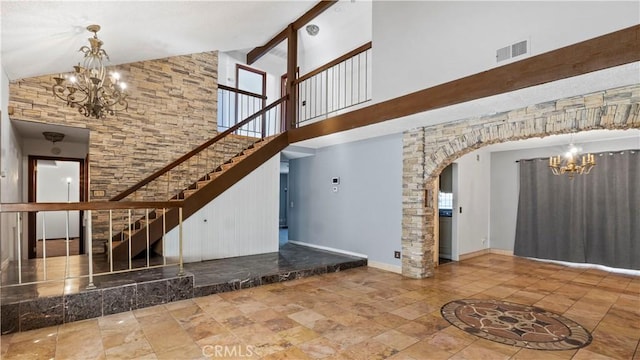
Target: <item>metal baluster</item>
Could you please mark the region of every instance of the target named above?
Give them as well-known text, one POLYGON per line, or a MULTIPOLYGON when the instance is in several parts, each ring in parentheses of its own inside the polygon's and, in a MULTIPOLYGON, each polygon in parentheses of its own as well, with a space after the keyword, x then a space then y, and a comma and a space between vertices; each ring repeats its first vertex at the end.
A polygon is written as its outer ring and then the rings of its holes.
POLYGON ((131 214, 132 210, 128 208, 128 261, 129 269, 132 269, 132 261, 131 257, 132 252, 131 245, 132 233, 131 214))
POLYGON ((351 99, 350 105, 353 104, 354 88, 353 84, 354 76, 354 62, 353 58, 350 59, 351 63, 351 99))
POLYGON ((162 242, 163 252, 162 250, 163 256, 163 265, 167 266, 166 265, 166 216, 166 208, 162 208, 162 223, 163 229, 162 242))
POLYGON ((170 190, 169 192, 170 186, 170 171, 167 171, 166 175, 167 179, 167 186, 166 199, 169 199, 170 197, 170 190))
POLYGON ((357 92, 357 103, 361 102, 360 101, 360 71, 360 58, 361 54, 358 54, 357 56, 358 62, 357 81, 358 85, 357 92))
POLYGON ((93 254, 92 247, 92 211, 88 209, 86 213, 87 215, 87 240, 89 245, 88 247, 89 277, 89 283, 85 289, 91 290, 89 289, 95 289, 96 287, 93 281, 93 257, 92 252, 93 254))
POLYGON ((65 273, 65 278, 69 278, 69 268, 70 252, 69 241, 70 243, 69 234, 69 210, 66 210, 66 222, 65 226, 66 234, 66 242, 65 240, 66 246, 66 254, 65 273))
POLYGON ((341 72, 340 65, 343 63, 341 63, 337 65, 338 69, 338 75, 337 73, 338 79, 338 83, 337 81, 338 86, 337 91, 337 103, 336 110, 339 109, 340 109, 340 95, 341 83, 340 78, 341 72))
POLYGON ((368 62, 368 57, 369 51, 368 49, 365 53, 365 92, 366 90, 365 98, 368 98, 368 79, 369 75, 368 62))
POLYGON ((44 279, 46 282, 47 278, 47 263, 46 242, 46 212, 42 212, 42 234, 43 238, 42 242, 43 254, 43 268, 44 266, 43 273, 44 279))
POLYGON ((113 219, 112 214, 113 210, 109 210, 109 236, 108 240, 109 244, 109 260, 110 272, 113 272, 113 239, 113 219))
POLYGON ((17 228, 16 233, 17 237, 16 241, 17 245, 17 250, 18 270, 18 283, 21 284, 22 282, 22 253, 21 244, 22 232, 21 215, 18 211, 18 213, 16 213, 16 224, 17 228))
POLYGON ((183 253, 183 217, 182 212, 183 214, 183 209, 181 206, 179 209, 179 269, 178 276, 183 276, 184 274, 183 253))
POLYGON ((149 267, 150 266, 149 261, 150 261, 149 257, 150 249, 150 243, 149 224, 149 212, 148 208, 146 209, 145 210, 145 217, 146 237, 146 245, 147 249, 146 256, 147 267, 149 267))
POLYGON ((325 72, 325 114, 328 119, 329 109, 329 87, 328 76, 329 70, 328 68, 325 72))

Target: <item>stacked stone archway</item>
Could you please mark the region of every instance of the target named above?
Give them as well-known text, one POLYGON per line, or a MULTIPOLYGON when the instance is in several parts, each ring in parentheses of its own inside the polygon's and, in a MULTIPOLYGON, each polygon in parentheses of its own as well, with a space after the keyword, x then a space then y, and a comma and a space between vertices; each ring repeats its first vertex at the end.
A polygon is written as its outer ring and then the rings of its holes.
POLYGON ((434 181, 445 167, 464 154, 485 146, 497 143, 565 133, 601 129, 621 129, 640 128, 640 84, 629 86, 534 105, 494 115, 468 119, 405 131, 403 138, 403 166, 402 275, 413 278, 422 278, 432 276, 434 268, 433 254, 434 248, 434 203, 437 199, 438 189, 434 189, 434 181))

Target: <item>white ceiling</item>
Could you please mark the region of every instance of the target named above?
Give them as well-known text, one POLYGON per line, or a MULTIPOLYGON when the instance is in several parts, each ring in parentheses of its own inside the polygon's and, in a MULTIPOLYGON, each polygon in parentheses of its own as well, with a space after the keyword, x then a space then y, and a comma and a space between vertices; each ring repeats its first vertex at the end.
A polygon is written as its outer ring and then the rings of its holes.
POLYGON ((92 35, 86 29, 87 25, 96 24, 103 26, 98 36, 104 43, 113 65, 215 50, 226 51, 256 47, 264 44, 288 25, 314 6, 318 2, 301 0, 291 1, 13 1, 2 0, 0 5, 1 21, 1 51, 2 65, 10 80, 69 71, 79 59, 78 49, 87 43, 87 38, 92 35))
POLYGON ((67 143, 67 142, 87 144, 89 143, 89 130, 82 128, 40 123, 27 121, 13 120, 12 123, 15 129, 20 135, 21 137, 26 139, 45 140, 43 132, 57 132, 65 135, 63 142, 67 143))
MULTIPOLYGON (((1 24, 0 60, 2 66, 10 80, 68 71, 79 59, 78 49, 87 43, 87 38, 92 35, 84 29, 91 24, 99 24, 103 28, 98 34, 114 65, 185 54, 216 50, 225 51, 246 50, 263 44, 315 5, 317 1, 296 0, 282 1, 24 1, 2 0, 0 4, 1 24)), ((301 142, 295 145, 316 148, 400 132, 412 128, 510 110, 528 105, 640 82, 640 63, 635 63, 619 67, 431 111, 301 142)), ((357 12, 346 11, 339 7, 348 5, 350 0, 343 0, 343 4, 334 5, 334 11, 325 12, 318 20, 322 32, 330 31, 332 24, 349 24, 345 16, 358 16, 357 12)), ((16 123, 16 127, 22 136, 30 138, 42 138, 42 131, 57 131, 41 124, 29 123, 16 123)), ((81 129, 66 128, 60 131, 68 135, 65 141, 88 142, 88 131, 81 129)), ((313 45, 313 40, 301 38, 301 48, 313 45)), ((540 141, 550 141, 551 136, 540 141)))

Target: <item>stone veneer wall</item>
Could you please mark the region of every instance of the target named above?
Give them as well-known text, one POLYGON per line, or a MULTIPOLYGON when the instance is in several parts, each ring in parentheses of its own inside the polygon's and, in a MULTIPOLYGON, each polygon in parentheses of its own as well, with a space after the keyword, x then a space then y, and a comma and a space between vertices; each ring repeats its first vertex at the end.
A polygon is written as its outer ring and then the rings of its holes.
POLYGON ((434 182, 444 168, 462 155, 484 146, 496 143, 580 131, 600 129, 619 129, 640 128, 640 85, 636 84, 585 95, 547 102, 489 116, 467 119, 405 131, 403 138, 403 169, 402 272, 405 277, 422 278, 432 276, 434 267, 433 257, 434 245, 434 199, 438 190, 434 188, 434 182))
POLYGON ((11 119, 17 119, 90 129, 89 153, 90 163, 92 200, 107 200, 212 137, 216 135, 217 87, 217 51, 195 54, 114 66, 127 84, 129 107, 127 111, 101 119, 85 117, 53 95, 51 87, 53 83, 51 75, 23 79, 11 82, 9 106, 15 108, 11 119), (104 190, 105 196, 96 196, 96 190, 104 190))
MULTIPOLYGON (((127 85, 129 110, 101 119, 83 117, 76 109, 67 107, 65 102, 55 97, 52 92, 52 75, 48 75, 11 81, 9 91, 10 95, 9 106, 13 108, 12 119, 84 128, 90 129, 89 152, 90 180, 90 201, 106 201, 173 161, 217 134, 217 83, 218 53, 213 51, 201 53, 133 63, 109 67, 120 72, 127 85)), ((215 150, 221 149, 224 158, 228 159, 250 144, 254 139, 238 136, 228 140, 215 150)), ((205 174, 183 169, 171 175, 172 182, 190 183, 194 180, 180 178, 188 175, 198 177, 205 174)), ((94 222, 94 235, 104 234, 107 228, 97 218, 94 222)), ((165 193, 152 200, 166 201, 166 187, 162 187, 165 193)), ((94 248, 101 249, 101 245, 94 243, 94 248)), ((201 159, 197 165, 205 163, 201 159)))

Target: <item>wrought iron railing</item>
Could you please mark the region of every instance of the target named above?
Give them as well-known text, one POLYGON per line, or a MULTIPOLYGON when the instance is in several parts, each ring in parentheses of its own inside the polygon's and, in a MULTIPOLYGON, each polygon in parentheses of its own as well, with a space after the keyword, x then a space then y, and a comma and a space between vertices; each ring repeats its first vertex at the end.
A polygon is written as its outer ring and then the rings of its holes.
MULTIPOLYGON (((266 96, 245 91, 222 85, 218 85, 218 110, 217 117, 218 131, 223 131, 232 127, 242 120, 262 110, 266 105, 266 96)), ((237 130, 236 134, 245 136, 258 137, 262 136, 262 126, 261 122, 252 122, 237 130)))
POLYGON ((298 93, 297 112, 297 126, 303 126, 309 123, 326 118, 344 109, 370 101, 372 97, 371 90, 371 44, 370 42, 302 76, 295 81, 298 93))
POLYGON ((8 220, 13 214, 15 232, 9 264, 2 273, 2 287, 62 280, 73 278, 88 278, 88 289, 95 288, 94 275, 119 273, 165 266, 178 266, 178 275, 184 274, 183 261, 182 211, 183 201, 171 201, 169 202, 90 202, 68 203, 30 203, 0 204, 0 213, 9 215, 8 220), (146 235, 146 258, 133 260, 131 255, 127 261, 115 261, 111 251, 114 245, 112 240, 114 232, 128 229, 129 239, 129 253, 131 253, 131 235, 135 230, 136 224, 131 214, 135 211, 141 211, 146 214, 147 221, 153 218, 162 222, 161 246, 163 250, 161 255, 153 256, 148 229, 146 235), (85 254, 71 254, 70 222, 68 214, 73 211, 83 211, 83 217, 81 229, 85 243, 85 254), (34 233, 32 239, 39 243, 35 259, 27 259, 24 250, 29 244, 28 233, 24 231, 24 223, 30 213, 39 213, 37 226, 39 230, 37 239, 34 233), (47 214, 63 211, 67 213, 63 238, 48 231, 47 214), (95 255, 92 247, 94 240, 107 242, 108 246, 107 252, 95 255), (47 251, 54 241, 58 243, 62 242, 65 250, 61 255, 55 256, 47 251), (108 231, 96 231, 97 218, 107 218, 108 231), (166 249, 168 241, 178 241, 170 247, 178 251, 174 254, 167 254, 166 249), (169 240, 168 229, 176 226, 177 234, 169 240), (101 239, 97 233, 105 233, 108 239, 101 239), (124 222, 119 221, 120 217, 126 219, 124 222))

